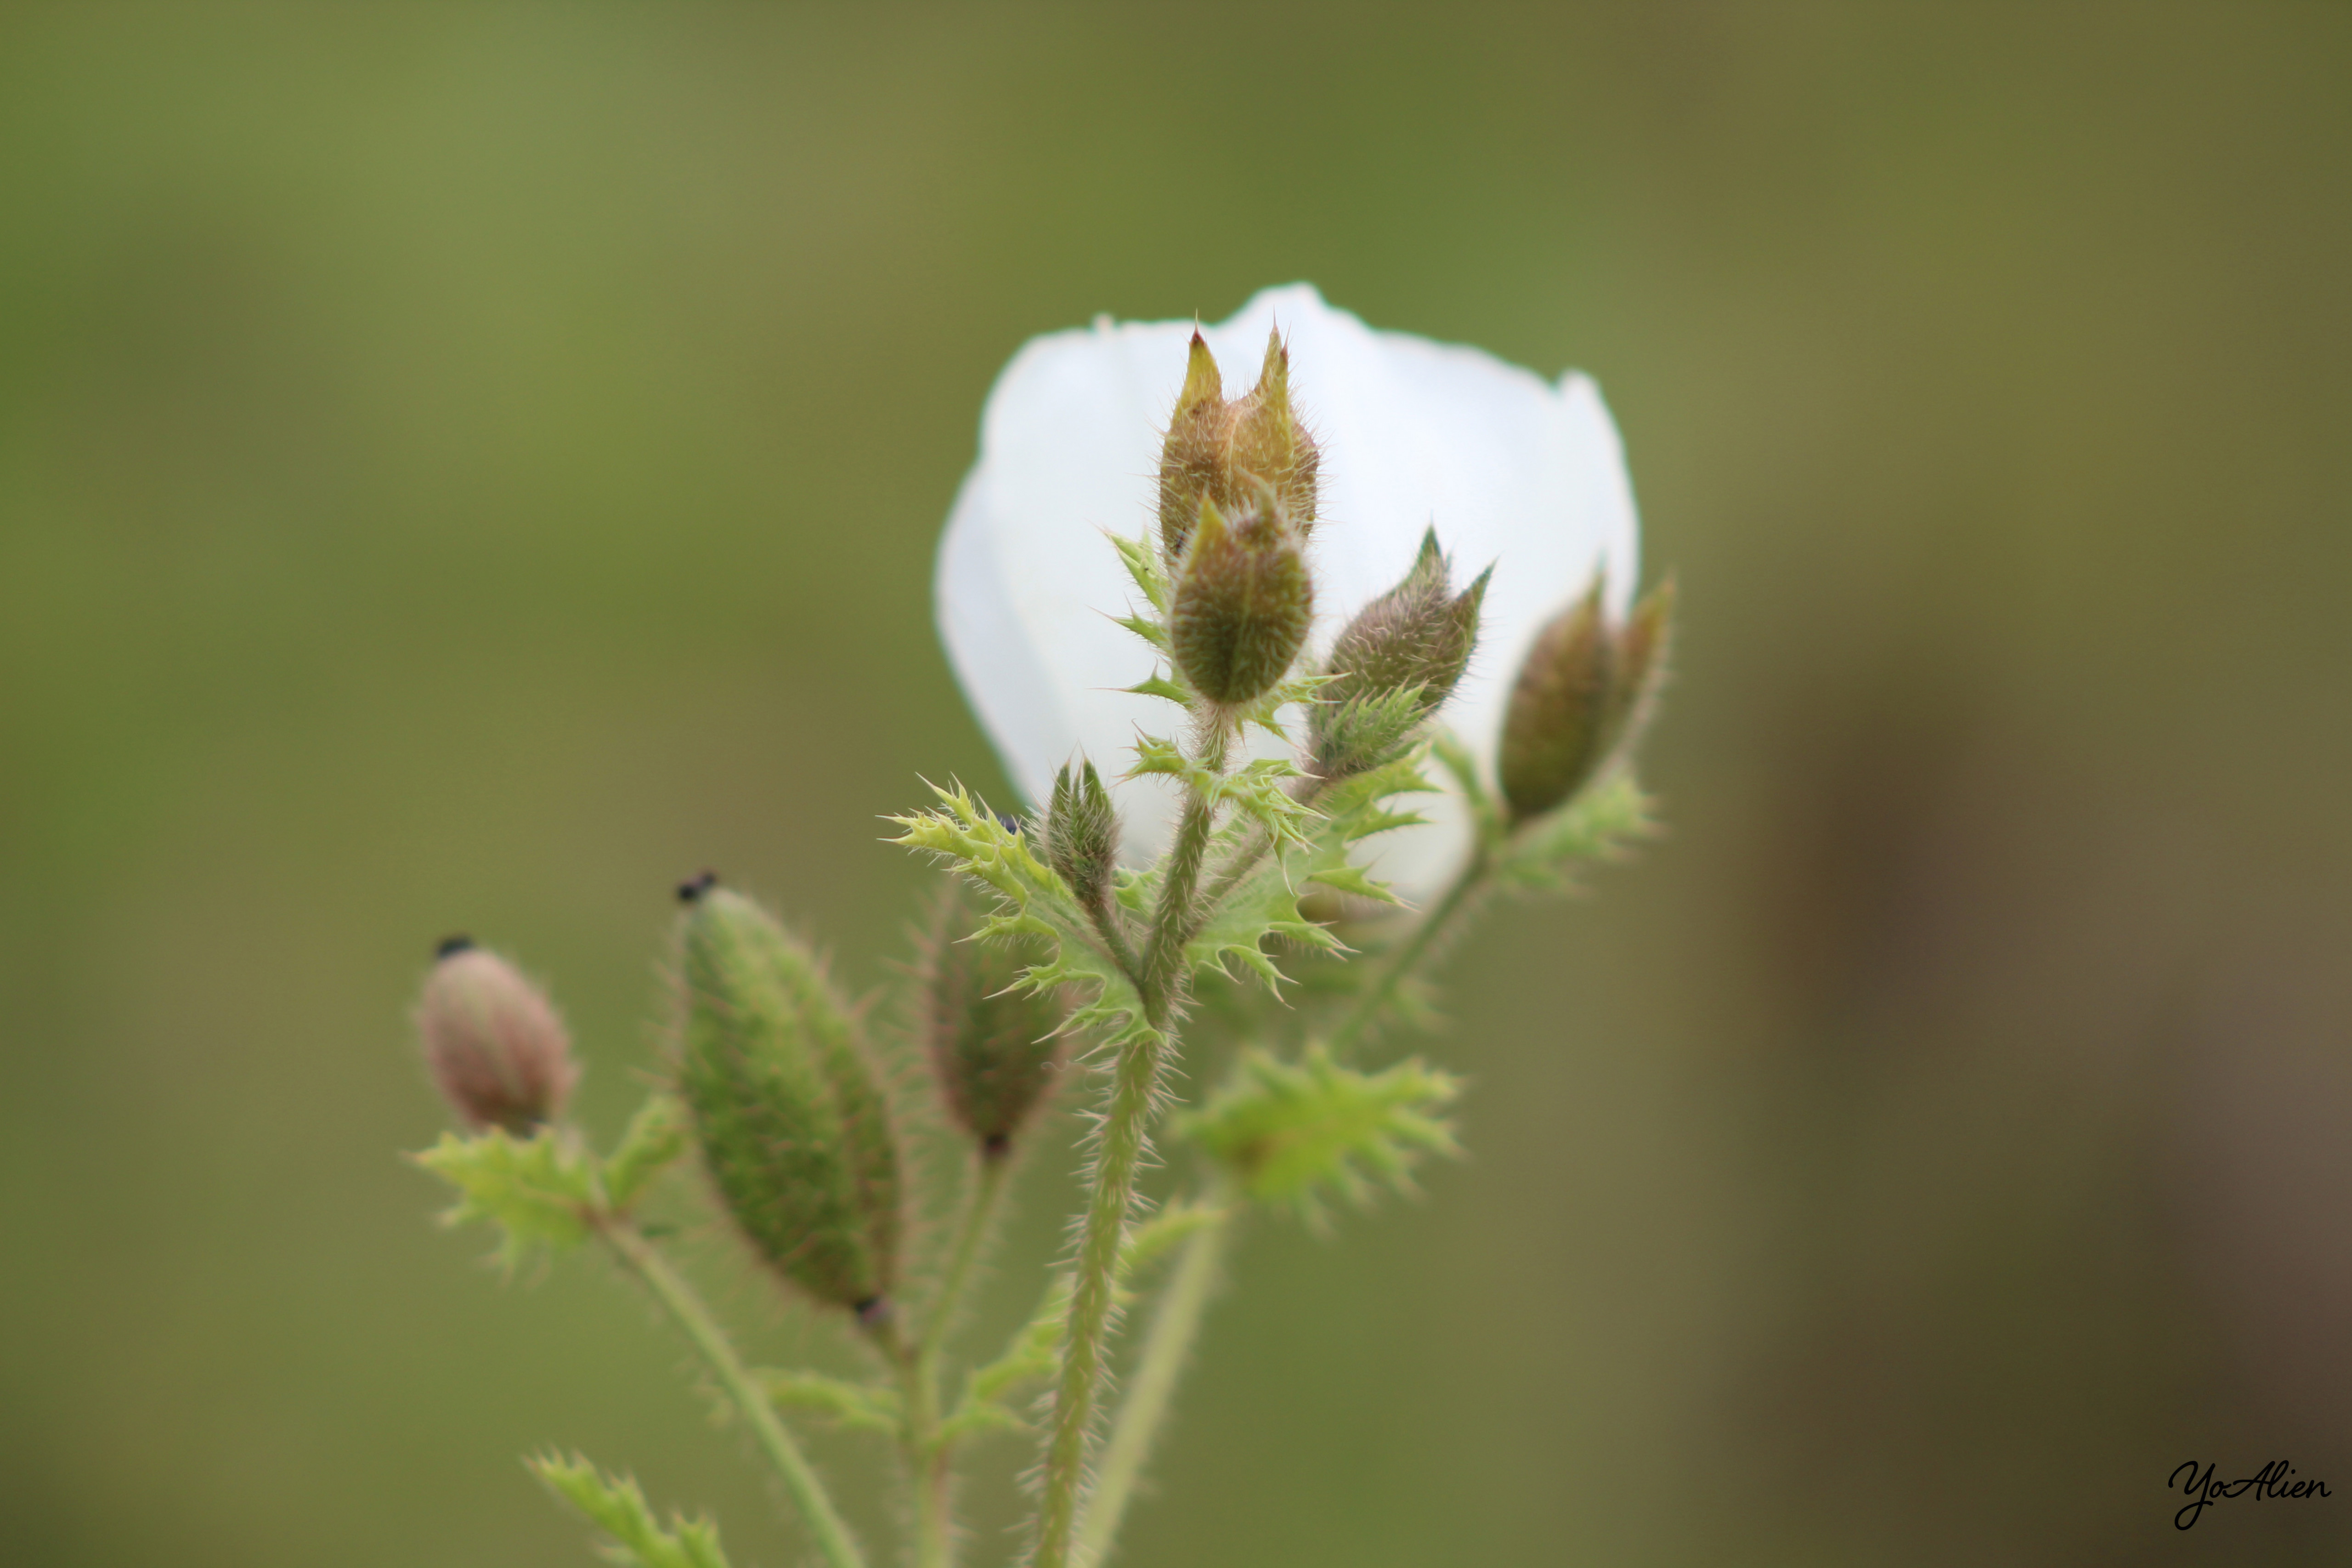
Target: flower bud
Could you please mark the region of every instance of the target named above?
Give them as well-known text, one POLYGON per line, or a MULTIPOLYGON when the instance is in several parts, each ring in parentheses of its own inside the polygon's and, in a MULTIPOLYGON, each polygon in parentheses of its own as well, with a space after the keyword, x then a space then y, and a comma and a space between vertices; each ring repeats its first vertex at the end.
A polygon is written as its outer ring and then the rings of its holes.
POLYGON ((730 890, 698 881, 680 889, 689 904, 681 924, 685 1013, 679 1039, 678 1089, 692 1112, 704 1161, 723 1202, 755 1250, 785 1278, 822 1301, 850 1308, 869 1322, 884 1315, 896 1271, 901 1218, 899 1161, 888 1105, 855 1021, 813 954, 755 902, 730 890))
POLYGON ((436 1086, 468 1128, 478 1131, 497 1127, 520 1136, 559 1116, 579 1076, 566 1030, 545 994, 505 960, 458 936, 441 943, 415 1014, 429 1068, 436 1086))
POLYGON ((1066 763, 1056 774, 1045 829, 1047 859, 1068 885, 1082 907, 1098 913, 1108 909, 1113 890, 1118 823, 1107 791, 1093 763, 1083 760, 1076 774, 1066 763))
POLYGON ((1568 800, 1635 740, 1647 719, 1664 670, 1673 601, 1671 584, 1645 597, 1624 626, 1611 623, 1601 605, 1602 584, 1597 577, 1590 590, 1544 627, 1522 666, 1506 712, 1498 763, 1500 785, 1515 823, 1540 816, 1568 800))
POLYGON ((971 894, 958 887, 944 900, 924 958, 922 1025, 928 1055, 953 1121, 979 1141, 985 1155, 1001 1156, 1024 1124, 1051 1097, 1067 1058, 1067 1040, 1056 1035, 1068 1015, 1069 1002, 1059 987, 1039 992, 1013 989, 1023 970, 1051 960, 1053 952, 1045 942, 976 939, 980 915, 971 894))
POLYGON ((1171 564, 1181 561, 1205 501, 1214 503, 1231 516, 1252 504, 1256 483, 1268 485, 1303 538, 1316 519, 1319 452, 1316 442, 1297 417, 1289 397, 1287 352, 1277 332, 1271 334, 1258 383, 1247 395, 1229 401, 1223 398, 1222 374, 1197 330, 1191 342, 1187 371, 1165 438, 1160 479, 1160 517, 1163 552, 1171 564))
POLYGON ((1273 487, 1258 480, 1255 501, 1229 522, 1214 500, 1205 499, 1176 575, 1170 621, 1171 647, 1176 667, 1200 695, 1223 707, 1239 706, 1263 695, 1285 677, 1307 637, 1313 616, 1313 586, 1300 542, 1273 487))
POLYGON ((1450 591, 1450 567, 1432 529, 1425 535, 1415 564, 1398 585, 1362 609, 1336 639, 1325 666, 1334 678, 1308 714, 1316 773, 1330 781, 1385 763, 1414 729, 1449 698, 1466 666, 1475 642, 1479 610, 1493 568, 1482 574, 1458 596, 1450 591))

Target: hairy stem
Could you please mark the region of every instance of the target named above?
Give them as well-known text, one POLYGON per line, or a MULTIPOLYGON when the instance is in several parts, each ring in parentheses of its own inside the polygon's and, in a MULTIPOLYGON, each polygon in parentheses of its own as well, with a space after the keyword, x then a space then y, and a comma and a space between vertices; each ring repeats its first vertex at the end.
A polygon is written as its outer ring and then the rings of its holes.
POLYGON ((865 1568, 863 1556, 813 1468, 762 1390, 754 1382, 725 1333, 692 1287, 630 1221, 609 1215, 599 1219, 597 1229, 625 1266, 640 1279, 692 1342, 715 1377, 740 1412, 763 1453, 774 1466, 803 1522, 829 1568, 865 1568))
POLYGON ((1360 995, 1328 1041, 1334 1059, 1343 1059, 1375 1030, 1394 1003, 1400 987, 1418 968, 1440 956, 1479 902, 1493 867, 1492 852, 1482 841, 1443 896, 1409 938, 1383 965, 1378 977, 1360 995))
MULTIPOLYGON (((1184 812, 1164 865, 1160 896, 1144 957, 1145 1024, 1119 1047, 1108 1107, 1101 1121, 1063 1348, 1061 1373, 1045 1459, 1035 1568, 1067 1568, 1071 1552, 1094 1415, 1103 1378, 1118 1255, 1132 1202, 1135 1173, 1144 1152, 1163 1055, 1171 1043, 1182 990, 1183 950, 1194 915, 1194 900, 1215 816, 1214 793, 1196 784, 1189 791, 1184 812)), ((1222 770, 1226 751, 1224 728, 1213 722, 1203 742, 1200 762, 1210 770, 1222 770)))
POLYGON ((1186 1239, 1154 1310, 1134 1377, 1117 1413, 1078 1533, 1077 1560, 1089 1564, 1101 1563, 1114 1542, 1127 1506, 1144 1468, 1198 1332, 1206 1305, 1216 1288, 1223 1251, 1234 1215, 1231 1194, 1221 1189, 1211 1193, 1209 1201, 1220 1206, 1218 1215, 1186 1239))
POLYGON ((916 1497, 917 1568, 952 1568, 954 1551, 951 1513, 952 1446, 940 1436, 939 1372, 942 1351, 962 1293, 970 1279, 1006 1183, 1009 1161, 1001 1155, 980 1153, 945 1275, 926 1317, 923 1334, 912 1354, 899 1356, 907 1398, 905 1439, 916 1497))

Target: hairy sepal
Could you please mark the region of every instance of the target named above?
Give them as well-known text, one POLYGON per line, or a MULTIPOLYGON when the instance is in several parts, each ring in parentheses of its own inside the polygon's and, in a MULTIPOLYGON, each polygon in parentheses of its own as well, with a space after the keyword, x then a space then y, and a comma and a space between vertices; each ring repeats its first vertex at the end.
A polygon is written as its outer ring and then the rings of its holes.
POLYGON ((628 1568, 728 1568, 715 1523, 705 1518, 688 1519, 673 1512, 667 1529, 656 1519, 635 1479, 627 1476, 607 1476, 583 1457, 547 1454, 526 1461, 536 1477, 609 1538, 599 1545, 604 1556, 628 1568))

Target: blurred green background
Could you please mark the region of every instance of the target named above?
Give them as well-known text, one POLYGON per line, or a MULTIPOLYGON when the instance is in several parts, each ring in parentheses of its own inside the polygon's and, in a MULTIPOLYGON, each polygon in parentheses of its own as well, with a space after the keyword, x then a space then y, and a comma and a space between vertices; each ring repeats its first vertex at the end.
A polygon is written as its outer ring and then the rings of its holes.
MULTIPOLYGON (((572 1565, 589 1548, 515 1461, 548 1443, 636 1468, 662 1501, 718 1510, 740 1565, 793 1557, 752 1470, 677 1380, 683 1347, 587 1258, 504 1286, 427 1218, 440 1194, 395 1157, 438 1131, 404 1013, 433 939, 467 929, 551 976, 592 1064, 583 1114, 609 1134, 645 1069, 670 882, 716 865, 829 938, 856 984, 882 984, 924 875, 877 836, 926 774, 1002 784, 930 630, 930 555, 994 372, 1026 337, 1094 316, 1222 318, 1260 285, 1306 278, 1370 321, 1600 377, 1628 439, 1651 565, 1682 577, 1683 675, 1648 754, 1674 832, 1581 904, 1515 910, 1457 963, 1444 1060, 1471 1074, 1467 1161, 1326 1242, 1267 1223, 1244 1246, 1126 1561, 1173 1564, 2352 1562, 2352 13, 2340 5, 919 8, 505 5, 9 7, 0 52, 0 1560, 46 1565, 572 1565), (2327 1478, 2332 1500, 2224 1503, 2179 1535, 2165 1478, 2189 1457, 2327 1478)), ((838 1351, 706 1235, 703 1273, 770 1356, 838 1351)), ((1021 1311, 1065 1194, 1039 1165, 983 1331, 1021 1311)))

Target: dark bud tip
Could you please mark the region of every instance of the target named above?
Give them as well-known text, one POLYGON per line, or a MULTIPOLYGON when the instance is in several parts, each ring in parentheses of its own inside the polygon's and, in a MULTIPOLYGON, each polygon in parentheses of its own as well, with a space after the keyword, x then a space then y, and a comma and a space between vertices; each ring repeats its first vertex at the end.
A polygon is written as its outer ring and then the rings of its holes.
POLYGON ((892 1303, 885 1297, 875 1296, 857 1302, 853 1310, 860 1326, 869 1330, 877 1329, 889 1322, 893 1316, 892 1303))
POLYGON ((1023 819, 1013 814, 1000 811, 993 813, 998 822, 1009 832, 1018 834, 1024 830, 1023 819))
POLYGON ((436 960, 443 960, 474 949, 476 944, 471 937, 464 934, 454 934, 442 940, 435 948, 436 960))
POLYGON ((701 897, 718 885, 719 879, 715 872, 707 869, 698 875, 679 883, 676 889, 677 898, 681 903, 691 904, 697 902, 701 897))
POLYGON ((1012 1140, 1008 1134, 995 1132, 983 1140, 981 1146, 983 1158, 992 1162, 1003 1159, 1011 1152, 1012 1140))

